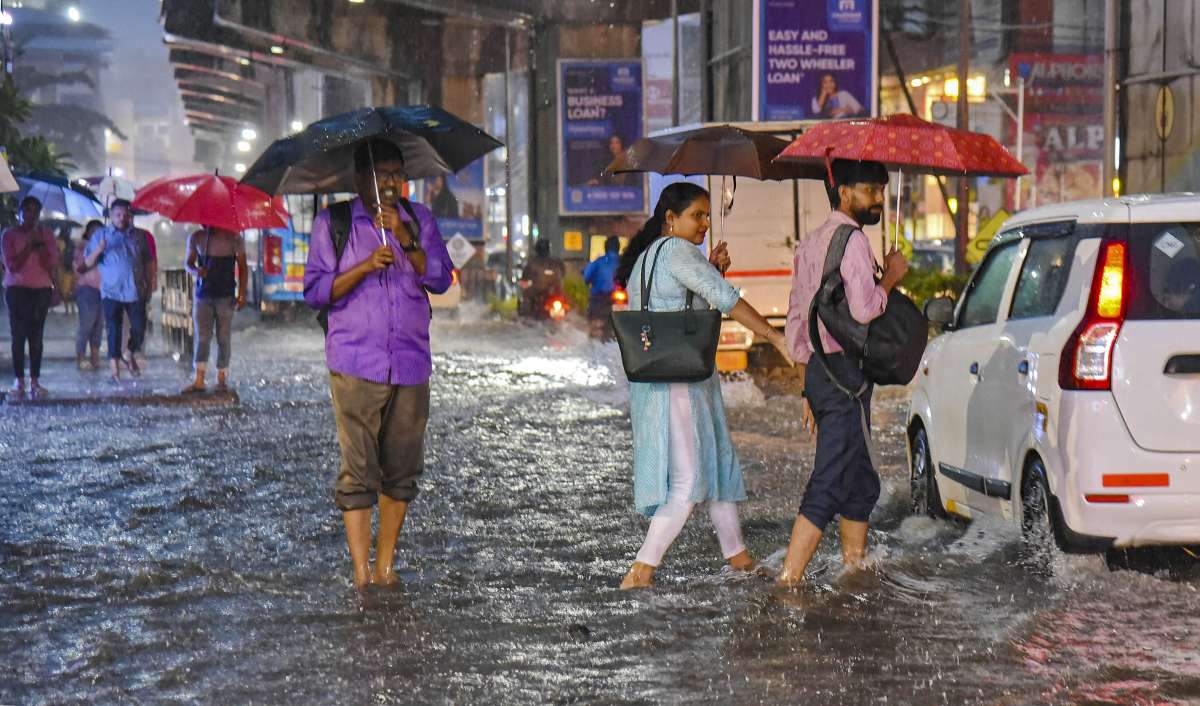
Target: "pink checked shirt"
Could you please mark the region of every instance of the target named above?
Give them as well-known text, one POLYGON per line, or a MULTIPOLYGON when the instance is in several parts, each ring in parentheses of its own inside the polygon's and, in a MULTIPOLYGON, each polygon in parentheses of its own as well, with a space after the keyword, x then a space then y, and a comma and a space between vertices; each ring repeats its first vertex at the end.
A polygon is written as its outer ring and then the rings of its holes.
MULTIPOLYGON (((839 211, 834 211, 822 225, 797 245, 795 250, 793 274, 785 332, 794 362, 808 363, 813 350, 808 331, 809 307, 819 287, 827 250, 836 228, 843 224, 859 226, 851 217, 839 211)), ((886 308, 887 294, 874 278, 876 263, 866 235, 860 229, 850 236, 840 268, 851 313, 855 320, 865 324, 880 316, 886 308)), ((818 322, 823 348, 828 355, 843 350, 830 335, 822 323, 818 322)))
POLYGON ((0 239, 5 272, 3 281, 4 287, 53 288, 53 270, 59 263, 59 252, 57 243, 49 229, 39 226, 31 232, 26 232, 14 226, 5 231, 0 239), (39 239, 44 243, 43 247, 30 254, 20 269, 14 269, 15 260, 18 253, 25 248, 27 243, 34 239, 39 239))

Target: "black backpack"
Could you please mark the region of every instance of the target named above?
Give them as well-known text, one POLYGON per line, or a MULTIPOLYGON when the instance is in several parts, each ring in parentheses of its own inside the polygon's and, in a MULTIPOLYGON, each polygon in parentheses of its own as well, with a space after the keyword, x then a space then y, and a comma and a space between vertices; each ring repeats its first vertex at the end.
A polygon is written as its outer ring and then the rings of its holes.
POLYGON ((858 228, 850 225, 840 225, 830 243, 823 269, 822 282, 810 306, 809 317, 809 335, 814 350, 813 355, 838 387, 848 395, 857 396, 862 390, 852 391, 836 378, 828 365, 819 335, 818 316, 830 334, 842 347, 847 356, 859 361, 866 380, 881 385, 906 385, 916 374, 928 340, 928 322, 912 301, 896 289, 890 290, 885 312, 867 325, 859 324, 850 313, 840 267, 849 238, 858 228))
MULTIPOLYGON (((340 262, 348 241, 351 229, 352 211, 352 201, 340 201, 329 206, 330 218, 329 234, 334 247, 335 257, 334 275, 336 279, 340 267, 340 262)), ((328 316, 331 305, 326 305, 317 313, 316 318, 324 333, 328 335, 328 316)), ((409 201, 402 197, 399 201, 414 225, 420 223, 409 201)), ((413 232, 414 239, 418 237, 419 232, 413 232)))

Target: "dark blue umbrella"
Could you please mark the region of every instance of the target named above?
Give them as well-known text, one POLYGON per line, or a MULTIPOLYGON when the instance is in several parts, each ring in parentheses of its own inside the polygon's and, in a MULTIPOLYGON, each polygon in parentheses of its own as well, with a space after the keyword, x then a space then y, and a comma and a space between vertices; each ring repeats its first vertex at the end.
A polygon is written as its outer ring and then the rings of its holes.
POLYGON ((298 134, 273 142, 247 171, 242 181, 270 194, 351 192, 355 191, 353 155, 356 146, 366 139, 377 138, 393 142, 404 154, 406 174, 411 178, 423 178, 456 172, 503 144, 485 132, 440 108, 417 105, 366 108, 327 118, 312 124, 298 134))
POLYGON ((18 201, 32 195, 41 202, 44 215, 48 217, 60 216, 68 220, 83 221, 94 218, 103 219, 103 206, 93 192, 85 186, 76 183, 59 176, 35 172, 17 174, 16 179, 20 187, 18 201))

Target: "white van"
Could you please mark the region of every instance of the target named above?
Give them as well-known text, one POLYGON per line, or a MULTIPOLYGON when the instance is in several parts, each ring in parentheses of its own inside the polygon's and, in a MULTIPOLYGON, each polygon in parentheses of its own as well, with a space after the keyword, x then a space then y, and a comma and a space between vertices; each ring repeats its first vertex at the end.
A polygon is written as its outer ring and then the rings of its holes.
POLYGON ((1064 551, 1092 552, 1144 546, 1200 544, 1200 194, 1173 194, 1075 202, 1037 208, 1014 216, 1002 227, 955 307, 946 299, 930 301, 925 314, 946 330, 929 344, 916 377, 907 427, 914 512, 931 516, 992 514, 1020 523, 1028 541, 1049 544, 1051 536, 1064 551))
MULTIPOLYGON (((723 220, 720 212, 721 176, 708 176, 706 187, 713 196, 713 221, 710 233, 710 243, 727 240, 733 266, 725 276, 776 329, 784 328, 788 308, 794 252, 797 243, 822 224, 831 212, 823 182, 815 180, 762 181, 746 178, 724 178, 725 193, 732 190, 733 208, 723 220)), ((747 369, 751 349, 755 347, 771 348, 767 342, 730 318, 723 320, 717 358, 718 369, 725 372, 747 369)), ((742 129, 773 134, 790 141, 813 123, 808 121, 730 123, 742 129)), ((882 257, 882 225, 864 228, 878 259, 882 257)), ((706 123, 701 126, 723 125, 727 123, 706 123)))

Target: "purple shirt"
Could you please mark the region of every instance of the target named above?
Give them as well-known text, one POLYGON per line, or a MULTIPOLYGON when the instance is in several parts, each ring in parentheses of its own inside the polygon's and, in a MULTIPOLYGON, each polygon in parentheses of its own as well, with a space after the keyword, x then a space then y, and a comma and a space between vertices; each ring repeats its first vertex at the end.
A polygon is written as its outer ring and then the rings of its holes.
MULTIPOLYGON (((326 360, 330 370, 380 384, 415 385, 428 381, 432 371, 429 337, 431 313, 426 291, 444 293, 451 284, 453 266, 432 213, 423 204, 411 203, 419 224, 419 241, 426 254, 426 274, 419 277, 392 233, 387 231, 387 241, 395 253, 396 261, 392 267, 370 273, 352 290, 330 307, 326 342, 326 360)), ((381 245, 380 232, 375 227, 370 213, 358 198, 352 204, 351 233, 338 266, 330 233, 330 212, 322 211, 314 221, 304 279, 305 301, 316 310, 328 306, 336 273, 348 271, 368 258, 381 245)), ((397 205, 402 221, 410 223, 407 212, 397 205)))

